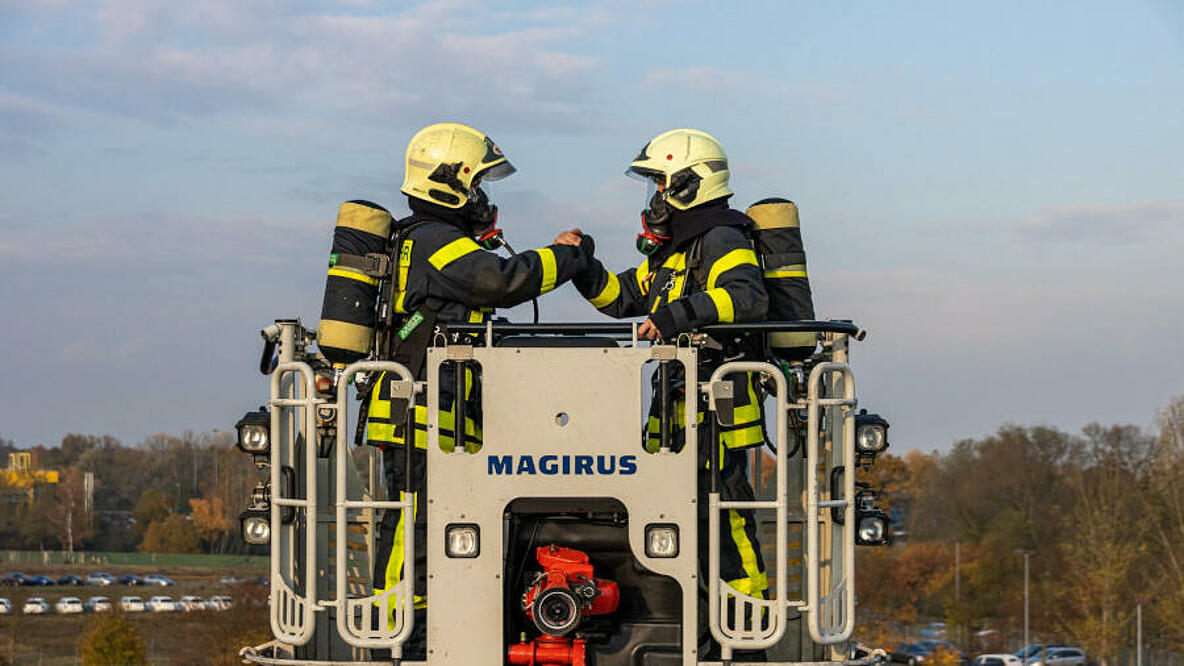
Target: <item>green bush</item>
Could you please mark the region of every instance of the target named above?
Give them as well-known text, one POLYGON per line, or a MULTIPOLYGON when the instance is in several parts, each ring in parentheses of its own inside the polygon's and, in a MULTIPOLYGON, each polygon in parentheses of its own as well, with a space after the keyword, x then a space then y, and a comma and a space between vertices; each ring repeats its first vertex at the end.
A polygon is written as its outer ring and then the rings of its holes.
POLYGON ((145 654, 145 642, 141 635, 121 612, 98 614, 80 640, 79 646, 82 664, 86 666, 139 666, 148 664, 145 654))

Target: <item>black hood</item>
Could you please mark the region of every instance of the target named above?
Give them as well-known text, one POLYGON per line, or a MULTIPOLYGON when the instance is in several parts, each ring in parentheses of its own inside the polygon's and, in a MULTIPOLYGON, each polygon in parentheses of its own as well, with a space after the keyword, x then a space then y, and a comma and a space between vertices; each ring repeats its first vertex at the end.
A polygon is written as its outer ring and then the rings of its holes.
POLYGON ((418 198, 408 196, 408 203, 411 210, 413 219, 417 220, 430 219, 451 224, 461 229, 465 234, 470 236, 474 235, 471 222, 467 217, 465 207, 453 209, 426 201, 418 198))
POLYGON ((648 266, 653 270, 660 266, 674 251, 685 251, 693 241, 704 233, 717 226, 731 226, 744 227, 750 225, 750 218, 740 212, 730 208, 728 202, 729 197, 722 197, 685 210, 672 209, 670 225, 672 239, 649 258, 648 266))

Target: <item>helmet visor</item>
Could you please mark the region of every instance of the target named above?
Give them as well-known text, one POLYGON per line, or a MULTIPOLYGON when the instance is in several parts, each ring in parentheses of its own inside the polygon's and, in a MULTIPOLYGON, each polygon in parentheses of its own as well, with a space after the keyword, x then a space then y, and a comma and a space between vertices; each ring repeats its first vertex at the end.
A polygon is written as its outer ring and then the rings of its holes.
POLYGON ((516 168, 506 160, 479 173, 473 180, 474 186, 480 182, 488 182, 502 179, 516 172, 516 168))
POLYGON ((659 182, 666 184, 666 175, 660 171, 642 167, 632 166, 624 172, 630 178, 641 181, 648 181, 652 183, 659 182))

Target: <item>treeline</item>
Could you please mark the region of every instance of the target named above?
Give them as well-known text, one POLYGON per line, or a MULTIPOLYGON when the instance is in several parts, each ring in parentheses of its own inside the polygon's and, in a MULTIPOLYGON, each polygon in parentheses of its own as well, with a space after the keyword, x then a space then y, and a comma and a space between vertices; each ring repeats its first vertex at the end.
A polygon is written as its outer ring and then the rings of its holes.
POLYGON ((1184 651, 1184 397, 1162 409, 1155 429, 1149 433, 1135 426, 1086 426, 1079 435, 1047 427, 1006 426, 990 437, 958 442, 950 452, 884 457, 865 478, 883 491, 884 503, 900 512, 905 540, 889 549, 860 549, 857 579, 861 618, 877 618, 892 628, 937 618, 965 630, 964 646, 973 649, 1005 649, 1000 636, 1019 637, 1023 631, 1023 550, 1034 551, 1030 556, 1031 630, 1046 642, 1062 641, 1079 646, 1104 665, 1116 663, 1134 643, 1136 603, 1143 601, 1144 643, 1156 649, 1184 651))
MULTIPOLYGON (((0 549, 20 549, 170 552, 251 553, 239 534, 239 515, 258 476, 250 458, 233 447, 233 434, 225 432, 197 433, 187 432, 180 435, 156 434, 131 447, 110 436, 68 434, 57 447, 36 446, 30 449, 36 468, 59 471, 59 483, 38 485, 32 501, 21 487, 0 479, 0 549), (86 473, 93 473, 93 501, 87 502, 86 473)), ((7 465, 9 453, 19 450, 9 441, 0 439, 0 463, 7 465)))

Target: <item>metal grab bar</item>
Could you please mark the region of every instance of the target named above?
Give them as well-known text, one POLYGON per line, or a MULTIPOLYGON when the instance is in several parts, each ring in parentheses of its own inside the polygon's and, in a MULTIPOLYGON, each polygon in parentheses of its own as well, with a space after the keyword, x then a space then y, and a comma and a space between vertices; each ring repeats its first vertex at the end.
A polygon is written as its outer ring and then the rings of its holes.
MULTIPOLYGON (((315 390, 315 373, 306 362, 286 362, 278 365, 271 376, 269 404, 271 408, 270 436, 272 445, 269 456, 271 498, 270 503, 271 538, 270 543, 270 621, 273 633, 280 642, 291 645, 305 645, 314 633, 317 601, 316 586, 316 522, 317 505, 316 448, 309 439, 316 433, 316 406, 321 403, 315 390), (300 428, 293 430, 289 437, 279 438, 283 419, 290 407, 306 420, 304 424, 306 464, 305 488, 306 500, 282 497, 281 471, 285 445, 289 448, 289 458, 294 460, 300 428), (282 507, 303 508, 305 513, 305 529, 304 596, 297 593, 291 580, 292 571, 281 571, 281 564, 286 568, 290 559, 283 557, 281 533, 286 531, 288 544, 295 542, 296 521, 286 527, 280 520, 282 507), (299 398, 280 396, 283 376, 292 372, 299 373, 302 383, 299 398)), ((297 385, 293 383, 293 395, 297 385)))
MULTIPOLYGON (((410 407, 414 405, 416 395, 422 390, 406 367, 396 362, 360 361, 347 366, 339 377, 336 406, 337 414, 336 465, 335 540, 336 622, 339 635, 349 644, 358 648, 390 648, 396 661, 401 657, 402 644, 410 635, 414 627, 414 495, 399 501, 348 500, 346 473, 349 449, 348 389, 348 383, 358 372, 384 372, 396 375, 406 388, 406 395, 398 396, 393 389, 390 397, 406 398, 410 407), (404 529, 403 575, 399 585, 379 594, 353 599, 347 596, 347 513, 349 509, 368 509, 401 510, 404 529), (393 627, 387 627, 392 594, 397 608, 393 627), (374 605, 378 610, 376 619, 373 612, 374 605)), ((413 446, 414 424, 409 421, 405 427, 405 445, 413 446)))
MULTIPOLYGON (((721 501, 718 491, 709 493, 708 530, 708 582, 709 624, 712 635, 721 647, 721 657, 726 662, 730 660, 734 649, 761 649, 769 647, 781 640, 787 628, 786 608, 792 605, 800 608, 801 600, 787 600, 788 541, 787 537, 788 497, 787 454, 788 450, 787 402, 788 386, 785 377, 776 366, 763 362, 736 361, 723 364, 714 371, 705 389, 709 399, 709 418, 716 418, 716 404, 715 387, 729 374, 740 372, 762 372, 772 377, 777 385, 776 405, 776 498, 772 501, 721 501), (758 599, 738 591, 720 579, 720 511, 729 509, 774 509, 776 513, 776 543, 775 548, 776 594, 773 600, 758 599), (733 622, 725 627, 724 614, 727 610, 723 602, 729 597, 733 604, 733 622), (752 617, 752 629, 746 628, 746 617, 752 617)), ((711 442, 708 446, 717 447, 719 443, 711 442)))
POLYGON ((808 629, 812 640, 818 645, 833 645, 850 639, 854 626, 854 591, 853 578, 855 530, 854 509, 855 458, 854 443, 855 430, 853 413, 856 404, 853 372, 847 363, 825 362, 815 366, 809 375, 807 395, 808 423, 806 449, 806 483, 807 517, 806 536, 808 629), (818 473, 819 423, 823 406, 842 408, 842 453, 844 486, 843 499, 821 501, 819 494, 818 473), (840 507, 844 509, 844 522, 841 529, 842 541, 842 578, 836 585, 833 581, 825 597, 820 597, 819 510, 840 507), (844 398, 819 398, 823 377, 833 373, 841 373, 844 392, 844 398))

